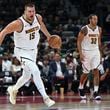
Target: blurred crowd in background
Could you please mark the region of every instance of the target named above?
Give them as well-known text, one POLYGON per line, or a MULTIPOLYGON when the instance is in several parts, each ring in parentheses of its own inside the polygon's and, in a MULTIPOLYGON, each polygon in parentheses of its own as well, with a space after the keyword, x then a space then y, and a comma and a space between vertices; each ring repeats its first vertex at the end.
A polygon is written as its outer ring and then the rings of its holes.
MULTIPOLYGON (((51 93, 56 92, 60 93, 62 98, 64 97, 64 93, 72 92, 73 93, 77 93, 78 83, 79 85, 79 80, 81 72, 81 63, 79 59, 79 54, 77 51, 77 44, 76 46, 78 32, 83 25, 87 24, 87 19, 89 14, 93 13, 97 14, 99 18, 99 22, 98 25, 102 27, 103 32, 102 37, 102 41, 103 59, 102 64, 104 68, 105 69, 101 69, 101 71, 102 75, 104 72, 102 72, 108 68, 110 69, 110 56, 110 5, 110 1, 104 0, 87 0, 89 1, 83 0, 32 0, 30 1, 35 2, 36 8, 37 13, 41 14, 43 18, 45 25, 46 23, 47 28, 51 34, 58 34, 61 38, 63 42, 62 43, 61 53, 56 53, 56 50, 50 48, 48 44, 45 36, 41 33, 41 37, 40 42, 38 47, 39 51, 38 56, 37 63, 41 71, 42 78, 44 82, 47 92, 51 94, 51 93), (61 65, 61 69, 63 74, 58 74, 56 73, 56 69, 54 64, 55 62, 59 63, 61 65)), ((0 89, 0 94, 6 94, 6 89, 8 85, 15 83, 22 73, 22 68, 19 62, 15 57, 13 53, 14 48, 13 35, 14 34, 9 34, 5 39, 1 47, 0 48, 0 87, 3 89, 0 89)), ((1 30, 10 22, 16 19, 21 16, 22 16, 23 12, 23 8, 26 1, 24 0, 0 0, 0 30, 1 30)), ((20 90, 20 94, 23 95, 28 89, 28 91, 29 92, 25 94, 31 95, 35 94, 37 90, 33 83, 32 79, 31 78, 29 83, 28 81, 20 90)), ((102 83, 101 84, 100 90, 104 92, 109 92, 110 90, 110 78, 108 73, 107 79, 102 83)))

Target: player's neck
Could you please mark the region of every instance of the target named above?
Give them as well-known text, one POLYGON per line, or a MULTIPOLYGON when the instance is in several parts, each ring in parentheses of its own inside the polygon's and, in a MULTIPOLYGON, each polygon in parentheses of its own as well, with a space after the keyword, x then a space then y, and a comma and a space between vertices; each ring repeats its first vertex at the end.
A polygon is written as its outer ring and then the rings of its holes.
POLYGON ((96 29, 96 25, 88 24, 88 27, 92 29, 96 29))
POLYGON ((34 19, 30 20, 32 19, 28 19, 24 14, 23 17, 25 20, 26 21, 31 24, 33 23, 34 19))

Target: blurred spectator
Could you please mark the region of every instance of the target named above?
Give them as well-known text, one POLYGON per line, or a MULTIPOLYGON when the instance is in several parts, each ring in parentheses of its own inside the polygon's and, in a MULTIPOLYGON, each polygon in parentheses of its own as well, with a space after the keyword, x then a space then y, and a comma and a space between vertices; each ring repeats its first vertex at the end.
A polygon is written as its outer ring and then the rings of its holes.
POLYGON ((19 61, 15 58, 17 57, 13 58, 11 69, 12 73, 14 77, 14 81, 16 82, 21 75, 22 74, 21 70, 22 68, 19 61))
POLYGON ((64 89, 67 90, 67 86, 68 82, 67 79, 68 73, 65 63, 61 62, 61 57, 59 53, 55 53, 54 55, 54 59, 51 63, 50 61, 49 74, 51 76, 52 80, 53 83, 54 81, 54 86, 57 87, 58 87, 60 88, 59 93, 60 91, 60 95, 63 100, 64 96, 64 89))
POLYGON ((54 56, 55 52, 52 50, 51 52, 50 50, 49 56, 49 60, 50 62, 54 60, 54 56))
POLYGON ((105 56, 108 56, 110 53, 110 42, 109 42, 105 44, 104 44, 103 48, 103 52, 105 56))
POLYGON ((49 71, 49 58, 46 54, 46 56, 44 56, 43 60, 42 73, 41 75, 44 83, 45 87, 47 93, 50 94, 52 93, 52 85, 50 80, 49 71))
MULTIPOLYGON (((10 56, 6 53, 5 52, 2 58, 2 73, 1 71, 3 82, 1 84, 1 89, 0 87, 2 94, 6 94, 6 92, 7 86, 13 84, 13 78, 11 70, 12 62, 10 56)), ((0 77, 1 77, 1 76, 0 75, 0 77)))
POLYGON ((48 56, 45 56, 43 59, 43 66, 42 71, 45 76, 48 77, 49 71, 49 60, 48 56))
POLYGON ((7 54, 4 54, 4 57, 2 61, 2 71, 11 71, 12 62, 10 61, 7 54))
POLYGON ((72 88, 72 84, 75 85, 77 84, 78 80, 77 82, 78 79, 77 74, 77 63, 76 58, 74 58, 72 53, 68 53, 70 54, 67 54, 66 59, 67 64, 68 76, 68 91, 71 92, 72 92, 72 90, 73 88, 74 92, 78 92, 77 91, 76 85, 75 88, 74 87, 72 88))
POLYGON ((58 35, 62 36, 63 26, 64 25, 61 24, 57 25, 53 31, 53 33, 58 35))
POLYGON ((110 27, 110 12, 109 12, 105 19, 105 27, 106 31, 110 34, 110 29, 109 31, 110 27))
POLYGON ((73 19, 69 18, 67 24, 64 25, 64 30, 69 31, 73 31, 73 29, 74 25, 72 20, 73 19))
POLYGON ((104 62, 105 73, 103 75, 102 74, 100 78, 101 82, 101 87, 100 87, 102 92, 106 92, 110 93, 110 55, 104 62))

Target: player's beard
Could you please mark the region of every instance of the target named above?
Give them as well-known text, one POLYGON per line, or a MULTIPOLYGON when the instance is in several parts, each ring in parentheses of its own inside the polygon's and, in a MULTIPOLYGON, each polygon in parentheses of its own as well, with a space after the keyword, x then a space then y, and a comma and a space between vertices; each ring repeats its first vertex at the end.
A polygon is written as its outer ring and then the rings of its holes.
POLYGON ((33 15, 28 18, 29 21, 33 21, 34 20, 34 16, 33 15))

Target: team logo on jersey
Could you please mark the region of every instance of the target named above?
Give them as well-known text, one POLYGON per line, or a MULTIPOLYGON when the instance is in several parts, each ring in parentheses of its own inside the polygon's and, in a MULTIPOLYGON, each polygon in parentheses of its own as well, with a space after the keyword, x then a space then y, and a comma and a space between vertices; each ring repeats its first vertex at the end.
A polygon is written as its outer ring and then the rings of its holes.
POLYGON ((26 34, 34 32, 38 30, 39 28, 39 26, 35 26, 37 27, 34 27, 25 31, 26 33, 26 34))
POLYGON ((88 34, 89 37, 98 37, 98 34, 88 34))

